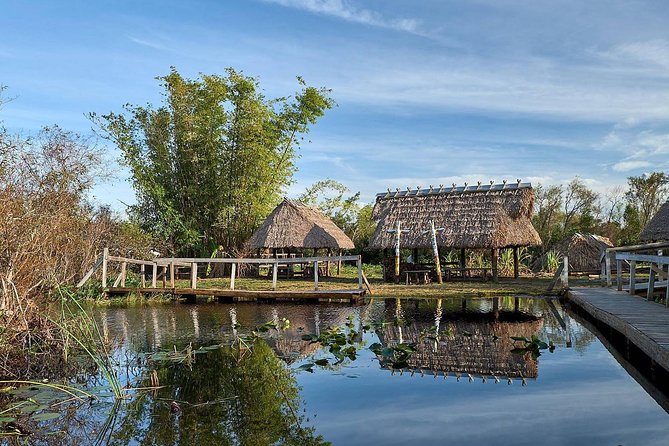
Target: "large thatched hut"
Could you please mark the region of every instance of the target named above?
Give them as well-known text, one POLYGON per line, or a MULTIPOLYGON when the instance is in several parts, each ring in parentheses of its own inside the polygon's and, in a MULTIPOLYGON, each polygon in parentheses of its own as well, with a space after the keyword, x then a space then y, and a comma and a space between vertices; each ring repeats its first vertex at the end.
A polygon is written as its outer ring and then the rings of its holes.
POLYGON ((669 201, 666 201, 641 232, 640 236, 640 240, 646 243, 661 241, 669 241, 669 201))
POLYGON ((274 250, 280 249, 295 250, 312 249, 345 250, 354 248, 354 244, 349 237, 326 216, 320 211, 295 201, 284 199, 272 212, 250 239, 248 243, 250 248, 257 250, 269 249, 274 250))
POLYGON ((500 249, 511 247, 514 251, 515 266, 514 276, 518 275, 517 247, 541 245, 541 239, 531 223, 534 201, 534 193, 531 184, 519 182, 511 184, 469 185, 435 188, 398 190, 377 194, 373 214, 378 225, 369 245, 369 249, 392 249, 396 242, 396 228, 399 221, 402 230, 401 247, 412 249, 427 249, 431 247, 431 235, 425 232, 432 221, 437 228, 444 228, 437 235, 438 247, 461 250, 461 267, 465 268, 465 249, 491 250, 493 277, 497 276, 496 260, 500 249))
MULTIPOLYGON (((555 245, 551 250, 560 258, 568 256, 570 271, 577 272, 599 272, 601 268, 601 259, 605 250, 614 246, 612 242, 608 238, 594 234, 578 232, 562 240, 555 245)), ((539 271, 547 264, 548 252, 535 260, 531 268, 535 272, 539 271)))

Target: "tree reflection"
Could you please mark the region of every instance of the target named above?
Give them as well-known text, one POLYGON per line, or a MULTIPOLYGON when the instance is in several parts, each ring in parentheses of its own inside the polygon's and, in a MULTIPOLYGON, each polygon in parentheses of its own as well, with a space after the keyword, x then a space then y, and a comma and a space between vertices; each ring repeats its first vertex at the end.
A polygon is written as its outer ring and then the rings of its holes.
POLYGON ((145 394, 129 403, 119 426, 110 426, 111 438, 104 440, 106 444, 121 445, 129 444, 150 445, 191 445, 195 444, 224 445, 238 444, 255 446, 276 444, 297 445, 329 445, 309 427, 302 427, 303 418, 300 414, 300 402, 296 380, 263 339, 257 339, 249 350, 227 346, 198 356, 191 369, 183 365, 165 364, 156 369, 161 388, 152 394, 145 394), (179 409, 175 407, 172 401, 178 402, 179 409))

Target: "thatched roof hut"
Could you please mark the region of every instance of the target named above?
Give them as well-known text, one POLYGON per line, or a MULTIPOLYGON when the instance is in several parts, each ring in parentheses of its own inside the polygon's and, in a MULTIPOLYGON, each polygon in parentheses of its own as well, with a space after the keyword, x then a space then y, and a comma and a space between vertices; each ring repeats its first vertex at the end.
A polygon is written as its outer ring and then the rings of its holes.
POLYGON ((640 235, 640 240, 644 242, 669 241, 669 201, 666 201, 661 207, 655 215, 649 222, 642 231, 640 235))
POLYGON ((277 206, 253 235, 248 243, 251 249, 276 249, 280 248, 311 249, 329 248, 334 249, 354 249, 354 244, 349 237, 326 216, 319 210, 306 206, 296 201, 285 199, 282 203, 277 206))
POLYGON ((530 183, 518 183, 512 184, 503 184, 456 187, 443 187, 402 191, 398 190, 377 194, 373 215, 378 225, 369 245, 370 249, 382 249, 395 247, 395 235, 387 231, 395 229, 398 220, 403 230, 409 231, 402 235, 401 243, 403 248, 431 248, 430 236, 423 233, 428 229, 430 219, 436 226, 445 228, 437 235, 437 242, 440 247, 468 249, 496 249, 525 246, 536 246, 542 243, 538 234, 531 223, 534 201, 534 193, 530 183))
MULTIPOLYGON (((575 233, 575 234, 560 241, 553 248, 560 258, 568 255, 569 263, 569 270, 577 272, 599 272, 601 267, 600 261, 602 254, 606 249, 614 246, 610 239, 598 235, 587 233, 575 233)), ((540 271, 546 262, 547 254, 546 253, 535 260, 531 267, 534 272, 540 271)))

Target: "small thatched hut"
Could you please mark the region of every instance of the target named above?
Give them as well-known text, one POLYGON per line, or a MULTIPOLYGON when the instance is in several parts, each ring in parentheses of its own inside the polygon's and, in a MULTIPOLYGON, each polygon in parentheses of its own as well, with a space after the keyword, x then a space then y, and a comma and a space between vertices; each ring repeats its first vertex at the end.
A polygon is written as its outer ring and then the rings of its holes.
POLYGON ((393 232, 399 222, 403 231, 408 231, 401 235, 401 248, 426 249, 431 247, 431 236, 425 233, 432 220, 437 228, 444 228, 437 236, 438 247, 461 249, 461 265, 464 269, 464 249, 492 250, 493 274, 496 278, 496 260, 499 249, 514 248, 516 263, 515 276, 517 276, 517 247, 542 245, 541 239, 531 223, 534 201, 534 193, 531 184, 518 182, 512 184, 497 184, 456 187, 443 187, 402 191, 398 190, 377 194, 373 214, 378 225, 369 245, 369 249, 389 249, 395 246, 396 238, 393 232))
POLYGON ((349 237, 326 216, 318 210, 304 205, 296 201, 285 199, 276 207, 250 239, 248 243, 251 249, 326 249, 331 250, 354 249, 354 244, 349 237))
POLYGON ((669 201, 666 201, 641 232, 640 236, 640 240, 645 243, 661 241, 669 241, 669 201))
MULTIPOLYGON (((568 256, 570 271, 579 272, 599 272, 601 268, 600 260, 603 252, 607 249, 614 246, 610 239, 598 235, 587 233, 575 233, 575 234, 562 240, 555 245, 552 250, 560 257, 568 256)), ((536 259, 532 266, 534 272, 540 271, 546 263, 548 253, 545 254, 536 259)))

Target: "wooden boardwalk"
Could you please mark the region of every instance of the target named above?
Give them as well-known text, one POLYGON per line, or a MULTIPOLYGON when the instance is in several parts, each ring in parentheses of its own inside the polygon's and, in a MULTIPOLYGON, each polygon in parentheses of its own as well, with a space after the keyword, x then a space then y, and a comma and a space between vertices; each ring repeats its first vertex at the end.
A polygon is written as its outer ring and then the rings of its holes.
POLYGON ((365 291, 356 289, 338 290, 297 290, 285 291, 263 290, 259 291, 245 290, 190 288, 158 288, 148 287, 142 288, 112 287, 107 290, 108 295, 126 295, 131 293, 144 294, 169 294, 176 298, 192 299, 196 296, 205 296, 216 297, 223 302, 282 301, 341 302, 360 303, 364 300, 365 291))
POLYGON ((669 372, 669 309, 660 304, 608 288, 576 288, 570 289, 567 296, 569 300, 583 309, 594 318, 606 324, 621 333, 661 367, 669 372))

